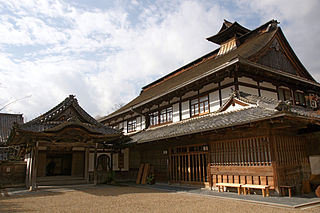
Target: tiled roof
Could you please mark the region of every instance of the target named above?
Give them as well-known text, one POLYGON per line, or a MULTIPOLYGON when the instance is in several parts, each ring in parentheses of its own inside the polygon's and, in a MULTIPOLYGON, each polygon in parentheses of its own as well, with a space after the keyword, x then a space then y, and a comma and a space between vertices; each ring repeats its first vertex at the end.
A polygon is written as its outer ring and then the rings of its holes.
POLYGON ((146 129, 132 136, 131 135, 132 142, 141 143, 148 142, 191 134, 221 129, 229 127, 241 125, 264 120, 284 115, 284 113, 293 114, 300 116, 312 118, 320 120, 320 114, 311 110, 306 109, 302 107, 293 107, 288 103, 287 103, 273 99, 261 97, 240 92, 237 98, 250 104, 249 106, 236 111, 212 113, 192 118, 162 126, 146 129))
MULTIPOLYGON (((190 63, 187 67, 183 67, 183 70, 178 69, 178 70, 173 72, 174 73, 171 77, 164 80, 160 83, 157 83, 156 85, 142 91, 140 95, 124 106, 118 110, 99 120, 100 122, 105 120, 125 111, 130 109, 130 108, 147 101, 151 101, 155 97, 159 97, 172 90, 175 90, 178 86, 197 78, 202 75, 213 70, 218 68, 221 66, 230 64, 231 61, 239 57, 248 58, 253 55, 257 53, 264 47, 268 44, 268 43, 274 36, 279 28, 277 28, 274 30, 266 31, 259 34, 254 30, 243 36, 247 38, 238 48, 224 55, 217 57, 214 55, 209 53, 206 57, 202 57, 200 63, 198 59, 195 61, 198 63, 190 63), (250 37, 251 32, 256 36, 250 37), (175 73, 179 71, 179 75, 175 73)), ((212 51, 213 54, 219 51, 219 49, 212 51)))
POLYGON ((120 131, 113 129, 102 124, 98 122, 79 106, 77 99, 72 95, 66 98, 66 99, 56 106, 47 112, 40 116, 22 125, 16 127, 26 131, 36 132, 40 132, 49 131, 54 128, 56 129, 60 127, 64 127, 70 125, 79 125, 83 127, 91 130, 98 133, 105 134, 120 134, 120 131), (70 106, 79 114, 77 116, 71 115, 60 121, 56 119, 63 114, 70 106))

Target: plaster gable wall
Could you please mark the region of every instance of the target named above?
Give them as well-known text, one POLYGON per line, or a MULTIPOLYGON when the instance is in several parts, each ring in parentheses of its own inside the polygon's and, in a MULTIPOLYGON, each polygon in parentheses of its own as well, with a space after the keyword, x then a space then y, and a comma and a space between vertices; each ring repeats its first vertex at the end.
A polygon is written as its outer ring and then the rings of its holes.
POLYGON ((235 103, 233 107, 232 103, 224 112, 229 112, 239 110, 245 107, 246 106, 243 106, 239 104, 235 103))

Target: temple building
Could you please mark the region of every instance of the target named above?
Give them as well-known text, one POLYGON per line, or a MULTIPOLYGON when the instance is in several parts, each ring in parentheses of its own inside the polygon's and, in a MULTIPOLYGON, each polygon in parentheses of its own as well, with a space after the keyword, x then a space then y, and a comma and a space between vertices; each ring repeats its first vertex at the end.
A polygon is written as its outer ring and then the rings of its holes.
POLYGON ((26 187, 33 190, 41 185, 79 184, 84 183, 98 183, 105 182, 109 171, 112 171, 112 158, 114 152, 120 152, 122 143, 126 142, 126 137, 119 131, 105 126, 98 122, 80 107, 77 100, 74 96, 70 95, 66 99, 46 113, 26 123, 14 125, 8 140, 8 144, 19 146, 25 155, 25 160, 27 161, 26 182, 26 187))
MULTIPOLYGON (((206 39, 221 46, 217 49, 143 87, 140 95, 118 110, 98 120, 103 124, 122 131, 131 138, 128 152, 124 153, 129 162, 128 168, 117 173, 123 178, 136 180, 140 166, 147 163, 153 167, 152 172, 157 182, 210 185, 214 187, 218 183, 234 183, 267 186, 274 192, 279 192, 281 186, 294 185, 297 191, 301 190, 301 185, 311 177, 315 168, 310 160, 320 156, 320 115, 319 106, 320 86, 302 64, 290 46, 276 20, 272 20, 251 31, 236 22, 232 23, 225 20, 217 34, 206 39)), ((114 159, 119 158, 116 153, 114 159)))

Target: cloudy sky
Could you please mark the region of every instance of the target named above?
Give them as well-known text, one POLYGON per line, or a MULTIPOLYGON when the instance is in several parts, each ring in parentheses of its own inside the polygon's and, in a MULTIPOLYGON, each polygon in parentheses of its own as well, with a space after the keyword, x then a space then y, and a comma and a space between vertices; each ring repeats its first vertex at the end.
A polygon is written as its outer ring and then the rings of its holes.
POLYGON ((82 107, 95 117, 111 113, 115 104, 127 102, 139 94, 141 87, 218 47, 204 39, 219 31, 224 19, 237 21, 251 30, 272 19, 277 19, 291 45, 302 62, 316 80, 320 82, 320 14, 320 1, 316 0, 293 0, 237 0, 193 0, 183 1, 161 0, 155 1, 145 0, 13 0, 0 0, 0 106, 1 112, 22 113, 27 121, 49 110, 70 94, 76 95, 82 107))

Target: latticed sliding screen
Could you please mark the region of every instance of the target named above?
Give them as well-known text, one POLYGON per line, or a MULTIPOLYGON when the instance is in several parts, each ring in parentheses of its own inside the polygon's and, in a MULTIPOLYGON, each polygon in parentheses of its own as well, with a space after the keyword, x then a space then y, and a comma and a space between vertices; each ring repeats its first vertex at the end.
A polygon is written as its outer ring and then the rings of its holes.
POLYGON ((271 165, 271 160, 269 138, 267 137, 258 137, 256 138, 250 138, 234 140, 226 141, 220 141, 212 143, 210 148, 211 152, 211 165, 232 166, 258 166, 271 165))
POLYGON ((191 145, 193 146, 177 147, 172 149, 170 156, 170 177, 171 181, 176 182, 183 182, 198 183, 207 181, 207 159, 208 153, 206 145, 191 145))

